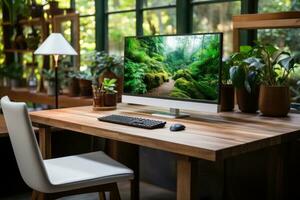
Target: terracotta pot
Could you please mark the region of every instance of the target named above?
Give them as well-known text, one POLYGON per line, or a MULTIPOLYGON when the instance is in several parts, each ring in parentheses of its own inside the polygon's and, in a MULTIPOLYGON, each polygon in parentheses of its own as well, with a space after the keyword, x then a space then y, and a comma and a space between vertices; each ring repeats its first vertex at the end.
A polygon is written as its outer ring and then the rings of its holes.
POLYGON ((220 105, 220 111, 232 111, 234 108, 234 89, 233 85, 222 85, 221 88, 220 105))
POLYGON ((91 97, 92 95, 92 81, 88 80, 86 80, 80 79, 79 83, 80 87, 80 96, 82 96, 91 97))
POLYGON ((104 97, 104 105, 107 106, 116 106, 117 102, 117 94, 105 94, 104 97))
POLYGON ((78 96, 79 96, 80 92, 79 80, 76 78, 71 78, 70 80, 68 90, 69 88, 69 94, 68 92, 69 96, 73 97, 78 96))
POLYGON ((103 72, 99 78, 99 82, 102 83, 104 78, 117 79, 116 88, 116 89, 118 92, 118 102, 121 102, 122 99, 121 99, 123 92, 123 76, 119 77, 117 77, 114 73, 109 70, 107 70, 103 72))
POLYGON ((261 86, 260 92, 259 107, 262 114, 266 116, 277 117, 282 117, 287 116, 287 115, 290 110, 290 94, 289 87, 285 86, 261 86))
POLYGON ((244 87, 242 88, 236 88, 237 102, 240 111, 247 113, 256 113, 258 110, 259 92, 260 87, 258 86, 257 86, 249 93, 244 87))

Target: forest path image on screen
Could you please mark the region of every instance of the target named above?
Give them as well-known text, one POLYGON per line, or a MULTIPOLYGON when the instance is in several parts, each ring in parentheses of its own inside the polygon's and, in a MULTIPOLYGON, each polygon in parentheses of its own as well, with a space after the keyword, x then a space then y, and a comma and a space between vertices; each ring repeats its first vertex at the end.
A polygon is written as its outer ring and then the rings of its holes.
POLYGON ((132 37, 126 38, 125 43, 125 54, 124 87, 124 92, 128 94, 158 97, 165 97, 177 99, 205 100, 216 101, 218 97, 218 87, 221 50, 220 39, 220 34, 205 34, 201 35, 175 36, 163 36, 141 37, 140 38, 132 37))

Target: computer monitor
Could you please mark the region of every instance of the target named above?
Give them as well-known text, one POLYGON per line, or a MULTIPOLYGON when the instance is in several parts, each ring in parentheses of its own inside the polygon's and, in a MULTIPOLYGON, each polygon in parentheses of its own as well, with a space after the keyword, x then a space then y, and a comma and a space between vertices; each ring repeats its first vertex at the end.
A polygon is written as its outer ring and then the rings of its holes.
POLYGON ((122 97, 122 101, 127 103, 158 106, 170 108, 173 113, 179 117, 179 109, 184 109, 196 111, 217 112, 219 101, 219 94, 220 78, 222 62, 222 43, 223 37, 222 33, 206 33, 202 34, 178 35, 143 36, 141 37, 125 37, 124 65, 124 92, 122 97))

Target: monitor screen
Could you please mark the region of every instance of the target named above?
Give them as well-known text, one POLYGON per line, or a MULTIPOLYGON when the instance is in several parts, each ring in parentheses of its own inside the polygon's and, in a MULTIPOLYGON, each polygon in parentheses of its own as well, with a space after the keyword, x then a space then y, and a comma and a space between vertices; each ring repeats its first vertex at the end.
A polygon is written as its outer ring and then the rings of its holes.
POLYGON ((136 96, 160 98, 189 101, 197 101, 211 103, 218 103, 219 95, 219 83, 222 58, 222 33, 210 33, 208 34, 178 35, 150 36, 136 37, 125 37, 125 44, 124 67, 124 94, 136 96))

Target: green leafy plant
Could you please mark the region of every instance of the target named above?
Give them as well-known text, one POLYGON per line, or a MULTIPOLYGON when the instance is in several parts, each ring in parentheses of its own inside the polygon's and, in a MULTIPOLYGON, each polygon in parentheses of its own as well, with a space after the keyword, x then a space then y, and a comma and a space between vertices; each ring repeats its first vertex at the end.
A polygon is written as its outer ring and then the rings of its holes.
POLYGON ((241 46, 240 51, 240 52, 232 54, 227 62, 226 60, 226 66, 231 66, 229 70, 229 75, 233 85, 237 88, 243 88, 243 87, 250 93, 255 87, 261 83, 261 78, 264 66, 264 63, 262 63, 262 60, 257 53, 256 49, 251 47, 252 46, 241 46))
POLYGON ((266 45, 258 44, 255 49, 258 54, 260 54, 263 61, 265 65, 263 69, 262 77, 262 81, 264 85, 271 86, 284 86, 288 85, 289 79, 289 77, 292 71, 298 66, 295 62, 295 60, 291 53, 285 51, 281 51, 275 47, 271 45, 266 45))
POLYGON ((8 65, 3 67, 3 72, 4 76, 10 78, 10 79, 14 79, 18 80, 22 79, 23 75, 23 66, 21 64, 14 62, 8 65))
POLYGON ((10 23, 14 24, 17 22, 18 18, 22 18, 24 16, 29 16, 29 7, 30 1, 28 0, 13 0, 15 1, 9 0, 3 0, 2 3, 2 8, 4 8, 4 7, 8 9, 10 23))
POLYGON ((83 71, 80 71, 76 73, 75 71, 74 74, 77 78, 84 80, 94 81, 92 80, 94 80, 94 76, 93 73, 92 73, 90 68, 87 69, 83 71))
MULTIPOLYGON (((46 80, 50 82, 55 82, 55 70, 51 69, 43 69, 43 76, 45 79, 46 80)), ((64 79, 64 74, 63 70, 58 70, 58 80, 60 84, 62 84, 64 79)))
POLYGON ((103 52, 94 52, 91 57, 92 62, 91 66, 92 72, 94 75, 94 76, 98 78, 101 74, 107 70, 112 72, 118 77, 122 76, 123 74, 123 60, 121 57, 108 55, 108 54, 102 51, 103 52))
POLYGON ((111 94, 115 94, 117 93, 116 89, 116 85, 117 79, 113 79, 105 78, 104 79, 102 83, 102 90, 106 92, 104 93, 111 94))

